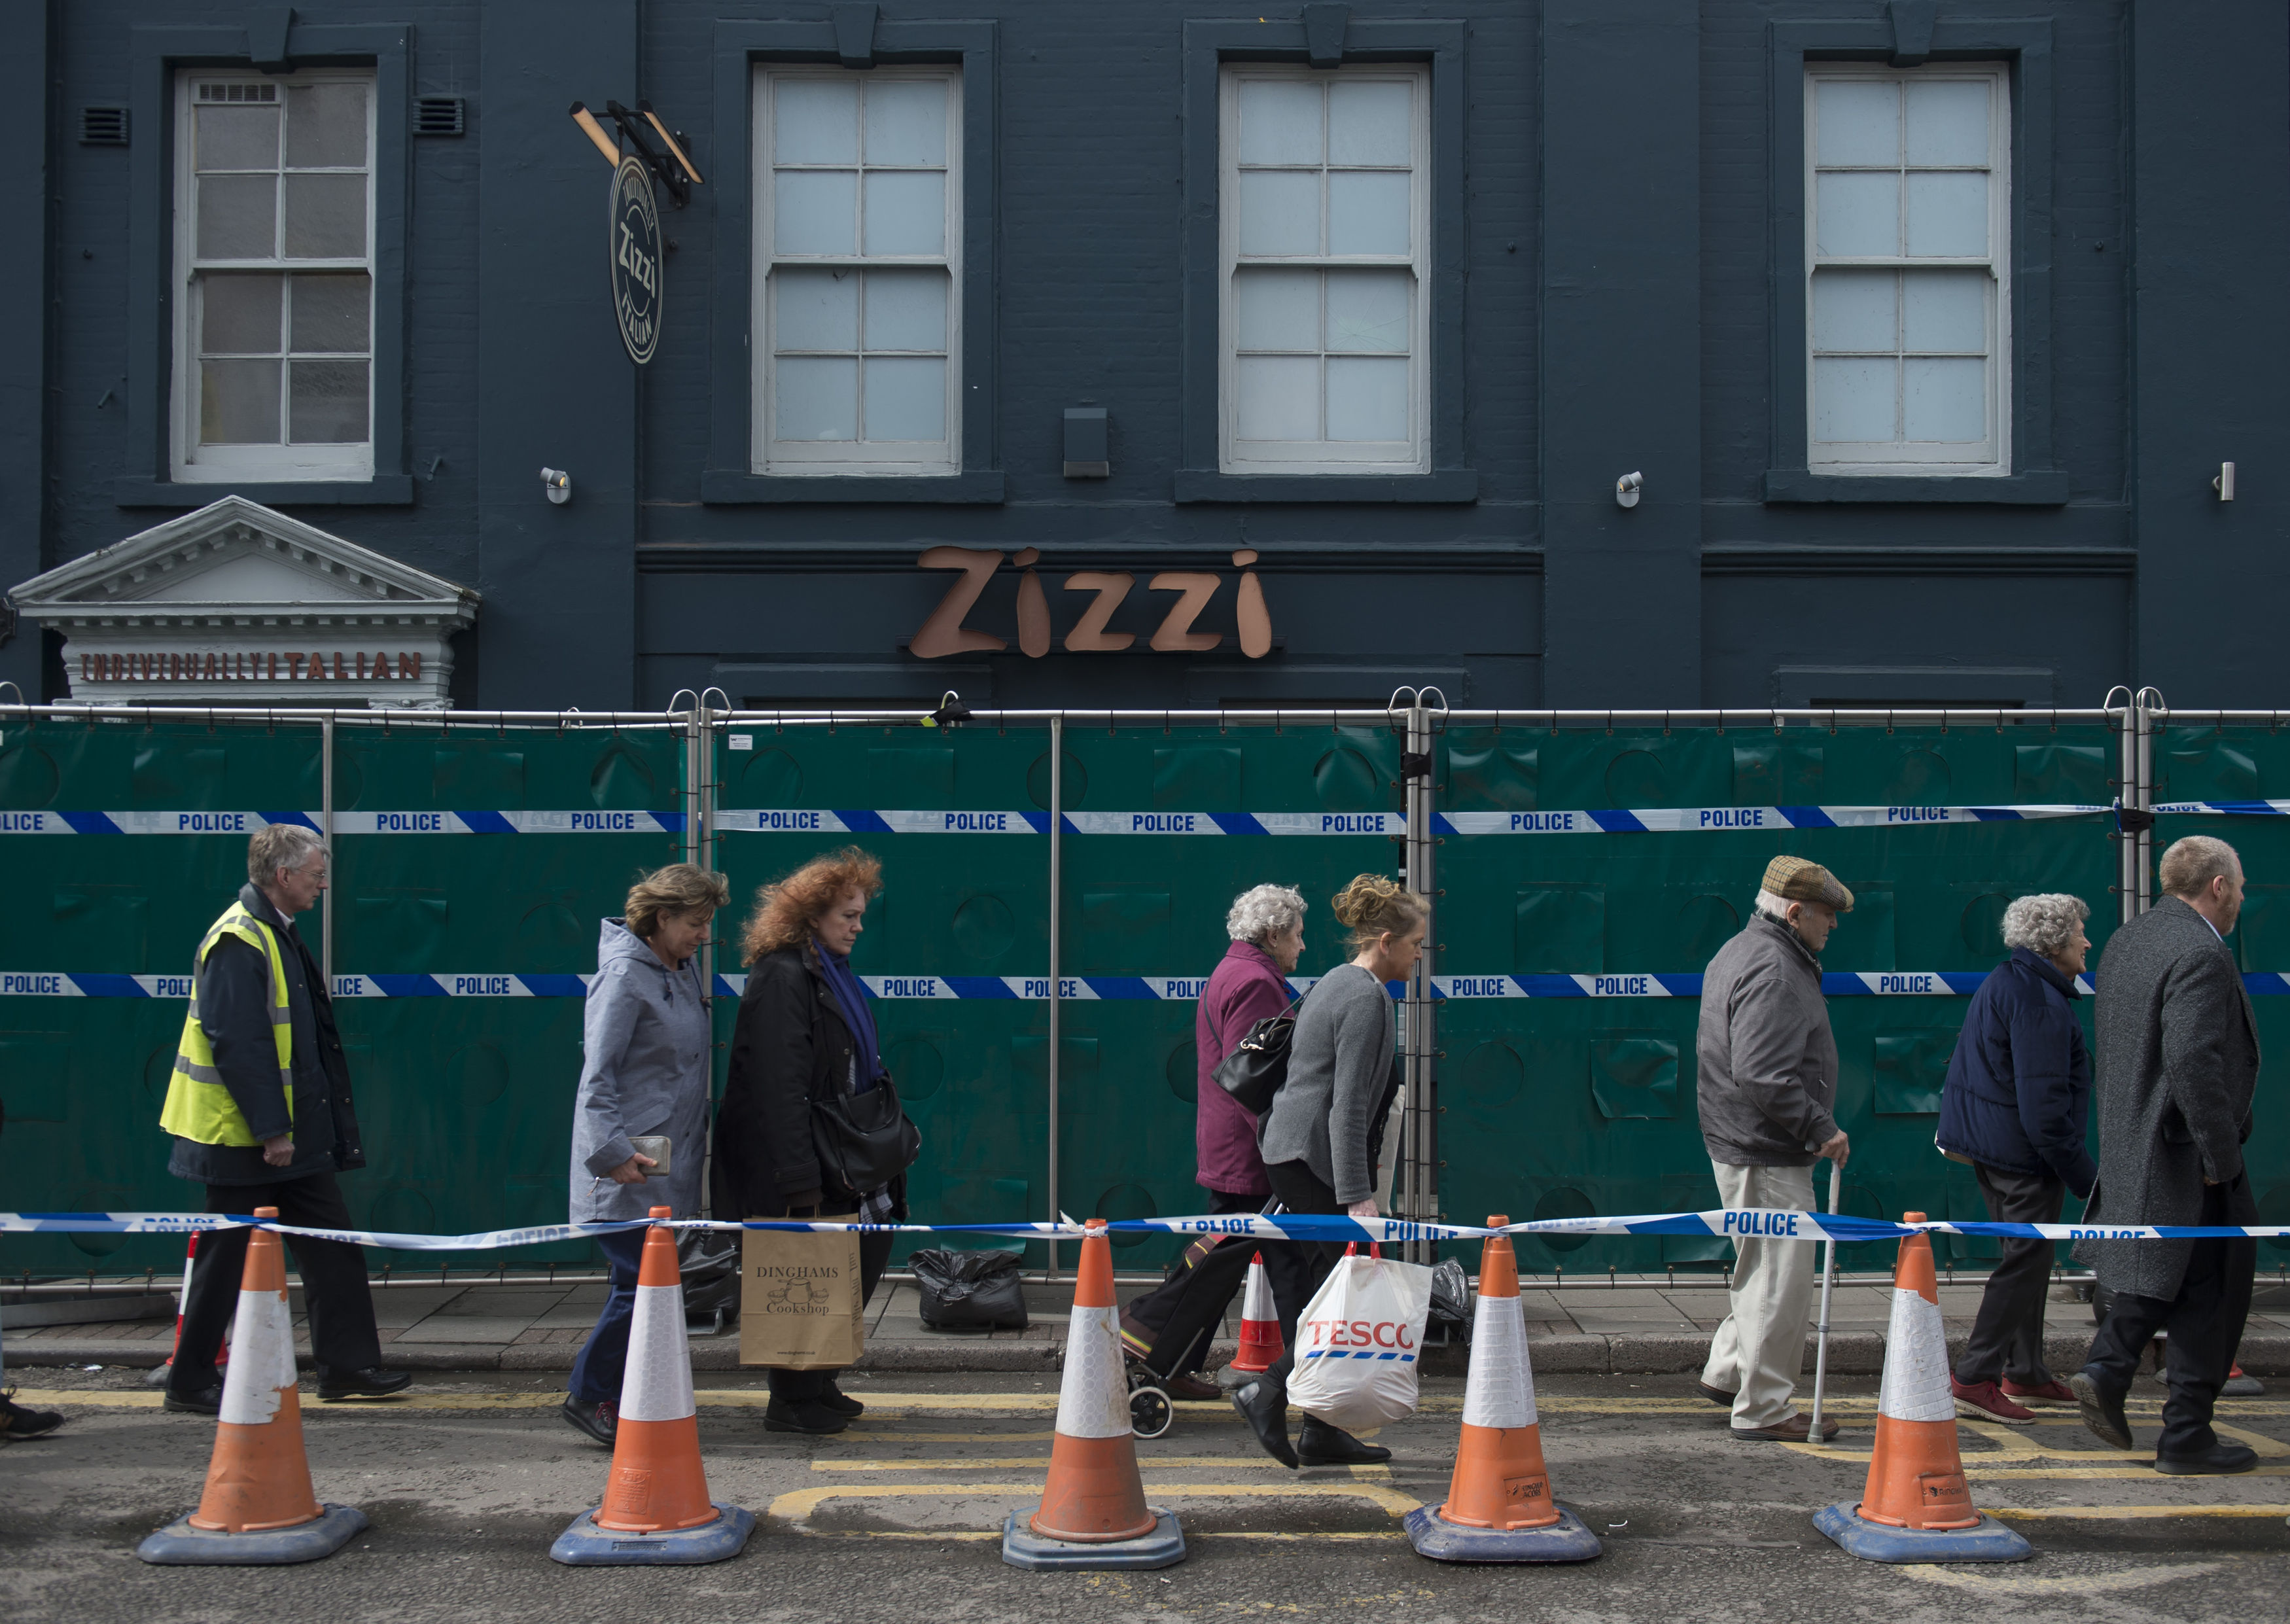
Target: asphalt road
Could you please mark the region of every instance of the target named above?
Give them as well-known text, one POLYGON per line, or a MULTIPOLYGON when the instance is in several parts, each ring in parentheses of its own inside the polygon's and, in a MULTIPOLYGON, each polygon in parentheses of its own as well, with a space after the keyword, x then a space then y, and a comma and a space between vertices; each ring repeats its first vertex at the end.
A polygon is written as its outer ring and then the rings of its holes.
MULTIPOLYGON (((1575 1620, 1607 1624, 1793 1620, 2251 1621, 2290 1618, 2290 1402, 2270 1398, 2222 1404, 2222 1415, 2263 1453, 2260 1473, 2231 1478, 2166 1478, 2100 1445, 2065 1412, 2030 1429, 1966 1428, 1963 1445, 1976 1502, 2011 1517, 2038 1553, 2018 1566, 1882 1567, 1846 1557, 1810 1526, 1814 1508, 1859 1495, 1873 1420, 1873 1380, 1838 1384, 1845 1434, 1830 1451, 1736 1443, 1683 1377, 1552 1377, 1539 1385, 1543 1436, 1556 1492, 1606 1541, 1600 1561, 1567 1568, 1461 1568, 1415 1557, 1397 1528, 1400 1513, 1444 1495, 1459 1418, 1461 1382, 1428 1380, 1423 1412, 1381 1437, 1397 1452, 1391 1468, 1287 1474, 1261 1456, 1228 1409, 1187 1405, 1167 1436, 1139 1444, 1149 1498, 1180 1513, 1189 1557, 1163 1572, 1033 1574, 1001 1564, 997 1531, 1009 1509, 1034 1503, 1049 1446, 1056 1388, 1047 1378, 886 1375, 845 1384, 874 1410, 841 1436, 818 1441, 764 1433, 757 1395, 736 1379, 702 1382, 701 1433, 712 1493, 757 1510, 763 1522, 741 1558, 707 1568, 570 1570, 548 1559, 549 1541, 601 1493, 608 1459, 558 1420, 548 1378, 429 1380, 407 1401, 358 1406, 306 1404, 308 1444, 320 1497, 362 1507, 373 1528, 329 1561, 286 1569, 153 1569, 131 1555, 138 1539, 196 1502, 212 1428, 154 1409, 136 1372, 41 1372, 21 1400, 76 1399, 59 1434, 0 1450, 0 1614, 15 1622, 134 1620, 136 1624, 620 1620, 906 1621, 1288 1616, 1386 1620, 1575 1620)), ((2142 1397, 2132 1417, 2151 1442, 2157 1404, 2142 1397)))

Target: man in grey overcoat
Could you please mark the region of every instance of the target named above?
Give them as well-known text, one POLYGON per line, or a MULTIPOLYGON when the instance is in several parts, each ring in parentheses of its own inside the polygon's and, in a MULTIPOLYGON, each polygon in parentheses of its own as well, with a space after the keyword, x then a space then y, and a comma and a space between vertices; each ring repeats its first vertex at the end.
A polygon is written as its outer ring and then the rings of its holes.
MULTIPOLYGON (((2243 869, 2232 847, 2216 838, 2192 836, 2171 845, 2159 865, 2163 897, 2151 910, 2120 927, 2107 943, 2096 979, 2096 1088, 2100 1139, 2099 1177, 2082 1223, 2111 1226, 2234 1226, 2259 1221, 2241 1148, 2249 1137, 2259 1054, 2254 1012, 2223 936, 2234 929, 2244 896, 2243 869)), ((2070 1380, 2087 1426, 2114 1448, 2134 1447, 2123 1405, 2142 1352, 2158 1332, 2167 1332, 2166 1401, 2155 1469, 2173 1475, 2248 1471, 2257 1461, 2250 1447, 2218 1439, 2210 1419, 2240 1340, 2253 1294, 2256 1242, 2249 1238, 2080 1241, 2074 1255, 2094 1268, 2112 1300, 2083 1370, 2070 1380)))

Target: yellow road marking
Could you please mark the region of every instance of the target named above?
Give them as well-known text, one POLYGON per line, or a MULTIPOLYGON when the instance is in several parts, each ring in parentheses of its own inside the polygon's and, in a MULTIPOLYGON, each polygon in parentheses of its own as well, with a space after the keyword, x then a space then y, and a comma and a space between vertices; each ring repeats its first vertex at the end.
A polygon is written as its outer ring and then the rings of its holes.
POLYGON ((2250 1446, 2261 1458, 2277 1458, 2290 1457, 2290 1445, 2267 1436, 2214 1420, 2214 1430, 2250 1446))
POLYGON ((2216 1563, 2199 1563, 2080 1575, 2046 1575, 2019 1573, 1983 1573, 1949 1568, 1904 1564, 1896 1570, 1902 1577, 1975 1593, 2031 1595, 2091 1594, 2153 1587, 2214 1572, 2223 1564, 2216 1563))
POLYGON ((2186 1506, 2097 1506, 2027 1508, 1998 1506, 1982 1508, 1990 1515, 2003 1518, 2029 1519, 2043 1518, 2107 1520, 2128 1520, 2198 1516, 2245 1517, 2290 1517, 2290 1504, 2214 1504, 2186 1506))
MULTIPOLYGON (((1035 1499, 1043 1492, 1039 1483, 990 1483, 966 1484, 827 1485, 782 1493, 773 1500, 766 1514, 768 1519, 802 1525, 823 1502, 840 1499, 890 1499, 934 1497, 1035 1499)), ((1363 1499, 1397 1517, 1420 1508, 1421 1502, 1397 1490, 1373 1483, 1286 1484, 1155 1484, 1151 1492, 1155 1499, 1363 1499)))
MULTIPOLYGON (((1052 1457, 1044 1454, 1005 1457, 952 1457, 937 1460, 871 1459, 814 1459, 810 1469, 820 1472, 938 1472, 961 1470, 1045 1468, 1052 1457)), ((1197 1468, 1290 1469, 1269 1457, 1210 1456, 1154 1456, 1140 1454, 1137 1464, 1143 1469, 1197 1468)), ((1388 1465, 1370 1464, 1343 1468, 1351 1477, 1390 1478, 1391 1469, 1388 1465)))
MULTIPOLYGON (((2048 1479, 2092 1480, 2139 1480, 2158 1477, 2150 1464, 2114 1467, 2053 1467, 2022 1463, 2046 1460, 2080 1460, 2151 1461, 2151 1456, 2112 1451, 2049 1451, 2030 1446, 2027 1453, 2014 1453, 1998 1461, 1996 1457, 1978 1453, 1964 1459, 1966 1478, 1991 1481, 2048 1479)), ((1867 1466, 1873 1452, 1840 1450, 1831 1446, 1790 1443, 1782 1447, 1819 1459, 1851 1465, 1867 1466)), ((2238 1476, 2290 1476, 2290 1466, 2261 1466, 2238 1476)))

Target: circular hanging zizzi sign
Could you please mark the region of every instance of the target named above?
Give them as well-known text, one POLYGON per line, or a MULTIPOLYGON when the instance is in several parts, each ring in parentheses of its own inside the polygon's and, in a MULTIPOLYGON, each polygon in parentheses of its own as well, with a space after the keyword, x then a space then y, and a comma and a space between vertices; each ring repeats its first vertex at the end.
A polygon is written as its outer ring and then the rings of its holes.
POLYGON ((639 157, 624 155, 616 170, 612 185, 610 216, 610 274, 615 316, 628 354, 637 365, 648 364, 655 351, 661 325, 662 280, 661 234, 651 176, 639 157))

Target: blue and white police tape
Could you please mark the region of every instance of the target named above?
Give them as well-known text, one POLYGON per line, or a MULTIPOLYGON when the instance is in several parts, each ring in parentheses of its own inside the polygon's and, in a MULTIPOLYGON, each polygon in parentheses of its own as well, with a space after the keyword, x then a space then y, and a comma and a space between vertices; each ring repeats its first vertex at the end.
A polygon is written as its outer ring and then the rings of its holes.
MULTIPOLYGON (((1045 835, 1049 830, 1049 815, 1045 811, 725 809, 716 812, 711 822, 718 831, 774 833, 1045 835)), ((1286 836, 1375 836, 1405 834, 1405 817, 1395 812, 1210 812, 1157 811, 1154 812, 1072 812, 1060 814, 1063 832, 1078 835, 1286 836)))
MULTIPOLYGON (((1845 1244, 1894 1241, 1915 1233, 2055 1241, 2286 1237, 2290 1225, 2187 1226, 2006 1223, 1968 1220, 1931 1220, 1913 1225, 1847 1215, 1764 1209, 1718 1209, 1698 1212, 1528 1220, 1496 1228, 1293 1212, 1116 1220, 1105 1226, 1113 1233, 1398 1244, 1413 1241, 1476 1241, 1495 1235, 1593 1236, 1673 1236, 1833 1240, 1845 1244)), ((0 1212, 0 1233, 173 1234, 243 1227, 390 1250, 444 1252, 481 1251, 572 1241, 649 1226, 650 1220, 542 1226, 446 1236, 295 1226, 244 1215, 191 1213, 0 1212)), ((667 1227, 682 1229, 910 1234, 970 1233, 1024 1239, 1076 1238, 1085 1233, 1084 1224, 1069 1218, 1059 1221, 937 1224, 876 1224, 838 1220, 671 1220, 667 1227)))
MULTIPOLYGON (((333 815, 335 835, 421 834, 536 834, 683 833, 686 824, 684 812, 581 810, 501 810, 338 812, 333 815)), ((320 831, 324 814, 316 811, 57 811, 0 812, 0 834, 45 835, 247 835, 274 824, 288 824, 320 831)))

